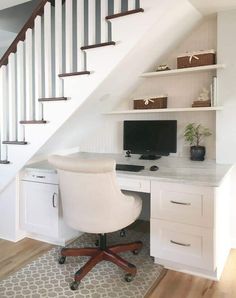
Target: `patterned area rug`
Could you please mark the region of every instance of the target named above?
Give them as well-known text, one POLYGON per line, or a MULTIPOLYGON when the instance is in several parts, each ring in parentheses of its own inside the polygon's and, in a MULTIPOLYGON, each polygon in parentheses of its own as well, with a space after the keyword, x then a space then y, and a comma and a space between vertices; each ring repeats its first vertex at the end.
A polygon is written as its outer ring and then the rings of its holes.
MULTIPOLYGON (((59 265, 57 261, 60 249, 60 247, 56 247, 4 280, 0 281, 0 298, 32 298, 53 297, 62 298, 66 297, 81 298, 143 298, 158 278, 163 270, 162 266, 154 264, 149 252, 149 234, 128 229, 126 237, 120 239, 119 232, 113 233, 108 235, 108 244, 112 244, 130 242, 139 240, 143 241, 144 245, 143 249, 138 255, 134 255, 130 252, 119 254, 138 267, 138 272, 135 278, 132 282, 128 283, 124 281, 124 271, 112 263, 104 261, 98 264, 82 281, 77 291, 71 291, 69 287, 70 282, 73 281, 73 275, 88 259, 88 257, 68 257, 64 265, 59 265)), ((73 247, 94 246, 95 240, 97 239, 96 235, 84 234, 69 246, 73 247)))

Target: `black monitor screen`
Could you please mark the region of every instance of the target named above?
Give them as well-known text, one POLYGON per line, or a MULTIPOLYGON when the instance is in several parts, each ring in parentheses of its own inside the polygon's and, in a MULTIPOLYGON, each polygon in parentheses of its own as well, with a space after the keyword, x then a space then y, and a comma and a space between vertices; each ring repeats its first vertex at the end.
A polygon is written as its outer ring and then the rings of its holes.
POLYGON ((124 150, 129 150, 135 154, 154 154, 167 155, 170 153, 176 153, 177 147, 177 120, 161 120, 159 121, 124 121, 123 147, 124 150))

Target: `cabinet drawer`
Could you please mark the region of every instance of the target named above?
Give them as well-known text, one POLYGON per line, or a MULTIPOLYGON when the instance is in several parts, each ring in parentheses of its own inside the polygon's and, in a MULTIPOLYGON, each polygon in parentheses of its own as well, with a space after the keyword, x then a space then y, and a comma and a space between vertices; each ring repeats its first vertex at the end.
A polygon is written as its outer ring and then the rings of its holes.
POLYGON ((178 222, 183 223, 192 224, 205 227, 213 227, 214 221, 214 188, 202 187, 181 184, 152 182, 151 189, 151 218, 169 220, 178 222))
POLYGON ((151 219, 151 254, 153 257, 178 263, 208 270, 215 270, 214 250, 213 241, 213 230, 211 229, 185 225, 161 220, 151 219))
POLYGON ((119 186, 123 190, 135 191, 142 192, 150 193, 150 181, 146 180, 138 179, 127 178, 121 177, 117 177, 119 186))
POLYGON ((25 181, 29 181, 42 183, 55 184, 59 184, 58 177, 59 176, 55 173, 50 173, 39 171, 37 171, 25 170, 22 175, 21 180, 25 181))

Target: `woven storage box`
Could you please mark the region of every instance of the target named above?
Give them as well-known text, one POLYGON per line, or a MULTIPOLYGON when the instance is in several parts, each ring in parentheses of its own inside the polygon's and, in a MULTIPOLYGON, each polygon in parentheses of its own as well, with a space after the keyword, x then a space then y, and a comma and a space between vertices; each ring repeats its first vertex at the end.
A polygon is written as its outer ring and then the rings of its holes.
POLYGON ((209 100, 206 100, 202 101, 194 101, 192 105, 192 107, 210 107, 211 105, 211 101, 209 100))
POLYGON ((165 96, 166 97, 162 96, 164 97, 152 98, 146 99, 142 99, 134 100, 134 109, 162 109, 167 108, 167 97, 165 96))
POLYGON ((206 51, 203 51, 188 53, 185 54, 177 57, 177 68, 179 69, 183 68, 196 67, 201 66, 212 65, 216 63, 216 54, 215 50, 210 50, 206 51))

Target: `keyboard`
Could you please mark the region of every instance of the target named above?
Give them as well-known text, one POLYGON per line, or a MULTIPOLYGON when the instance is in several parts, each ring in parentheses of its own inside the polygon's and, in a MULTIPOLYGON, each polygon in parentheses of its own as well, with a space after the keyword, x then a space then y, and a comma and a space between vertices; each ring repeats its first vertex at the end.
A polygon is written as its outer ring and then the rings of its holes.
POLYGON ((123 171, 138 172, 144 169, 144 166, 135 165, 121 164, 116 164, 116 170, 119 171, 123 171))

